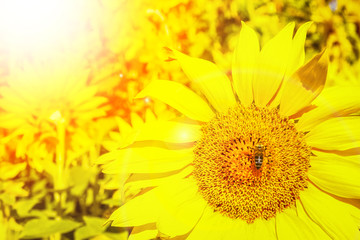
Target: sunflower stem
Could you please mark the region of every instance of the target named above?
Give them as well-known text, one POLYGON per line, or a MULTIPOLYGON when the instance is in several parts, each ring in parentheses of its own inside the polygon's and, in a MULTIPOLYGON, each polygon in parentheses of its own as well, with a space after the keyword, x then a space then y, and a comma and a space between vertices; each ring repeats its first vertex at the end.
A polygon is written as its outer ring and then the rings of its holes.
POLYGON ((58 143, 56 147, 56 163, 57 169, 56 174, 54 180, 54 197, 58 215, 61 219, 63 206, 66 202, 66 193, 65 191, 66 187, 65 166, 66 168, 65 149, 65 120, 59 111, 56 111, 50 118, 55 122, 57 131, 58 143))

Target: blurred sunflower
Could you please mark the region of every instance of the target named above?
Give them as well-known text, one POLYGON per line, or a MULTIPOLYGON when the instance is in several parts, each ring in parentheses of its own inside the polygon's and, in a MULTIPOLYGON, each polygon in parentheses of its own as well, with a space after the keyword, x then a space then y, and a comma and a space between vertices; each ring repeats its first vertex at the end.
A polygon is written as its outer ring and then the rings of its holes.
POLYGON ((99 128, 97 123, 100 118, 105 116, 107 109, 107 98, 97 96, 97 86, 89 86, 89 70, 83 61, 73 53, 72 58, 60 55, 44 60, 25 61, 13 66, 11 71, 6 78, 5 83, 1 88, 0 106, 1 110, 0 126, 6 136, 2 138, 1 142, 10 146, 16 146, 16 158, 28 159, 30 164, 40 172, 57 158, 67 158, 67 165, 86 152, 93 150, 96 140, 102 131, 106 131, 104 127, 99 128))
POLYGON ((187 56, 175 50, 171 50, 172 58, 177 59, 184 71, 200 90, 201 97, 179 83, 161 80, 154 81, 136 97, 142 98, 148 96, 161 100, 176 109, 187 117, 171 121, 155 121, 138 131, 134 144, 126 148, 107 153, 119 156, 123 163, 116 166, 111 163, 104 168, 120 172, 135 173, 148 180, 163 175, 156 185, 145 189, 114 212, 109 219, 114 226, 135 226, 129 239, 175 238, 180 239, 233 239, 247 236, 251 239, 355 239, 359 236, 359 210, 344 199, 360 199, 359 165, 357 148, 360 142, 359 117, 349 115, 359 110, 360 104, 357 94, 359 89, 349 88, 322 90, 325 84, 327 72, 327 57, 324 51, 305 64, 303 47, 309 23, 302 25, 293 37, 294 23, 288 24, 283 30, 260 49, 255 31, 243 23, 233 60, 232 81, 211 62, 187 56), (314 98, 317 105, 312 105, 314 98))

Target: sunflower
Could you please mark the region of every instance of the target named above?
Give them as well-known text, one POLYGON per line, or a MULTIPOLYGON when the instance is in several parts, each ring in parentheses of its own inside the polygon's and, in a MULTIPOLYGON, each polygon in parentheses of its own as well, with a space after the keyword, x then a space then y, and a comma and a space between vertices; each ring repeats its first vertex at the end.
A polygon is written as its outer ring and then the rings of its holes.
POLYGON ((233 57, 232 81, 212 63, 204 60, 190 57, 175 50, 171 50, 172 58, 177 60, 185 73, 197 87, 199 95, 179 83, 162 80, 152 81, 137 97, 142 98, 147 96, 163 101, 186 116, 168 121, 157 121, 142 127, 137 133, 134 144, 116 151, 117 167, 111 170, 139 175, 146 184, 138 195, 129 200, 112 214, 109 219, 114 226, 133 227, 130 239, 241 239, 360 239, 359 228, 360 168, 359 164, 360 118, 352 113, 359 111, 360 103, 358 96, 359 88, 347 87, 324 89, 327 72, 327 56, 325 50, 304 64, 304 43, 310 23, 301 25, 294 36, 295 23, 290 23, 260 49, 256 32, 243 22, 233 57))
POLYGON ((98 127, 97 122, 106 115, 107 105, 107 99, 97 95, 97 86, 88 86, 89 71, 85 64, 76 53, 73 53, 72 58, 68 58, 64 55, 58 55, 45 60, 39 59, 32 62, 25 61, 13 66, 12 72, 6 77, 6 84, 0 88, 1 92, 0 105, 1 111, 0 128, 7 133, 0 143, 16 147, 15 152, 15 158, 28 159, 33 167, 41 172, 46 169, 45 164, 52 162, 55 156, 67 154, 68 164, 93 148, 95 140, 101 133, 104 126, 98 127), (67 148, 66 153, 62 153, 63 149, 67 148))

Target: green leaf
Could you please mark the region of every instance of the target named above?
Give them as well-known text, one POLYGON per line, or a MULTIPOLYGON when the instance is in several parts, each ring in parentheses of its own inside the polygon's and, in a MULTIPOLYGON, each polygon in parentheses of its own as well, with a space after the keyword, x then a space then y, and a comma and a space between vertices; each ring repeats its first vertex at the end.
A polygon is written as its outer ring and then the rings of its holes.
POLYGON ((56 211, 55 211, 51 209, 45 209, 37 210, 39 209, 34 209, 29 212, 26 217, 31 217, 45 219, 51 218, 55 218, 57 215, 56 211))
POLYGON ((64 233, 69 232, 81 226, 83 224, 70 220, 62 219, 58 220, 42 219, 34 219, 32 220, 31 220, 25 224, 23 232, 21 234, 20 238, 26 239, 46 237, 56 233, 64 233))
POLYGON ((70 185, 72 186, 71 191, 72 195, 79 196, 83 195, 87 187, 92 176, 92 173, 90 169, 89 168, 85 169, 84 168, 79 166, 76 166, 70 169, 70 185))
POLYGON ((28 215, 29 211, 39 202, 39 199, 37 198, 30 198, 32 199, 28 199, 20 200, 16 202, 14 207, 20 217, 24 217, 28 215))
POLYGON ((106 226, 104 226, 104 224, 106 221, 106 219, 94 217, 91 217, 85 216, 84 219, 86 226, 80 228, 75 231, 75 240, 80 240, 92 237, 97 236, 101 234, 106 230, 106 226))
POLYGON ((3 181, 0 180, 0 200, 4 202, 6 204, 4 205, 9 205, 13 206, 15 204, 17 196, 18 197, 23 197, 28 196, 28 192, 24 189, 23 190, 24 184, 24 182, 18 181, 13 180, 3 181))
POLYGON ((95 217, 88 216, 84 216, 83 218, 86 224, 86 226, 88 226, 99 231, 104 231, 106 230, 106 226, 105 228, 104 224, 107 220, 107 219, 95 217))
POLYGON ((45 180, 36 179, 36 181, 32 187, 32 192, 38 195, 40 196, 38 197, 41 197, 45 195, 47 191, 46 187, 47 181, 45 180))
POLYGON ((101 205, 102 204, 110 206, 115 206, 119 207, 121 204, 121 199, 116 199, 110 198, 112 199, 108 199, 101 201, 101 205))
POLYGON ((12 218, 8 221, 7 225, 8 224, 9 229, 13 230, 13 232, 19 233, 23 230, 23 226, 16 222, 14 218, 12 218))
POLYGON ((128 232, 126 231, 122 231, 124 232, 116 233, 106 232, 103 234, 112 240, 124 240, 128 239, 128 232))
POLYGON ((94 201, 94 197, 93 190, 92 188, 88 188, 87 190, 85 204, 86 206, 90 206, 94 201))
POLYGON ((1 194, 0 195, 0 200, 4 202, 6 205, 10 205, 11 206, 15 204, 15 196, 7 194, 8 193, 3 193, 1 194))

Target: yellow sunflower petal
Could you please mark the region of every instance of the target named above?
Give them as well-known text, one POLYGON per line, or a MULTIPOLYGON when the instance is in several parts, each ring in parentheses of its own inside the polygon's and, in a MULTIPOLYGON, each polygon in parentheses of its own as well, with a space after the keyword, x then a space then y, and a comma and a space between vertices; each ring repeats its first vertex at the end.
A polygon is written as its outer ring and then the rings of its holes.
POLYGON ((97 96, 93 96, 91 99, 86 102, 84 102, 78 106, 77 106, 76 110, 79 111, 87 111, 92 110, 97 108, 101 105, 108 102, 108 99, 104 97, 97 96))
MULTIPOLYGON (((354 205, 343 202, 342 202, 343 204, 348 210, 351 216, 355 222, 355 223, 359 228, 360 230, 360 208, 358 207, 355 207, 354 205)), ((360 204, 360 200, 358 199, 352 199, 351 201, 354 203, 356 203, 356 206, 359 206, 360 204)))
POLYGON ((184 143, 193 142, 199 139, 201 134, 201 125, 189 124, 180 122, 170 121, 157 121, 153 122, 145 123, 142 127, 134 136, 135 140, 140 141, 152 140, 156 140, 165 142, 178 143, 184 143))
POLYGON ((205 101, 200 97, 182 84, 176 82, 161 80, 156 80, 151 82, 148 86, 137 95, 136 98, 143 98, 149 96, 157 99, 169 105, 174 108, 188 117, 192 119, 201 121, 206 122, 210 120, 214 115, 211 109, 205 101))
POLYGON ((158 233, 158 231, 155 224, 147 224, 145 225, 134 227, 130 235, 129 236, 128 240, 145 240, 154 239, 157 237, 158 233))
POLYGON ((135 198, 121 206, 119 209, 115 210, 109 218, 109 221, 112 221, 112 226, 126 227, 135 226, 139 226, 154 222, 156 222, 159 216, 160 207, 158 203, 158 196, 165 193, 163 188, 157 187, 157 188, 135 198))
POLYGON ((319 152, 320 155, 312 157, 311 162, 311 167, 309 170, 309 177, 312 182, 322 189, 328 192, 336 195, 341 197, 350 198, 360 198, 360 156, 357 155, 359 162, 355 163, 351 161, 346 160, 346 157, 342 157, 335 154, 323 154, 319 152))
POLYGON ((126 135, 133 131, 133 129, 129 123, 123 119, 119 117, 115 117, 116 122, 118 126, 119 132, 121 132, 121 133, 126 135))
POLYGON ((76 106, 81 104, 85 102, 89 99, 90 99, 95 96, 98 90, 99 89, 95 86, 89 86, 85 88, 84 88, 80 91, 76 91, 76 96, 72 102, 73 105, 76 106))
POLYGON ((264 239, 273 240, 271 239, 277 240, 275 224, 275 220, 273 217, 272 219, 266 220, 262 219, 258 219, 253 223, 248 226, 248 233, 247 235, 248 239, 255 240, 260 239, 264 239))
POLYGON ((232 89, 230 81, 226 75, 214 64, 208 61, 196 58, 193 58, 175 50, 172 50, 175 59, 177 59, 186 75, 198 86, 200 90, 205 96, 209 101, 212 106, 219 112, 227 111, 227 109, 236 105, 236 101, 232 89))
POLYGON ((297 125, 297 129, 301 131, 308 131, 318 124, 332 117, 343 116, 360 111, 360 99, 359 97, 360 87, 356 86, 344 86, 340 87, 335 87, 324 89, 322 93, 314 100, 313 104, 319 106, 315 109, 302 115, 297 125))
POLYGON ((158 147, 140 147, 136 148, 127 148, 115 151, 110 152, 105 154, 99 158, 98 163, 107 162, 114 158, 116 160, 112 161, 104 166, 103 172, 108 174, 123 173, 155 173, 166 172, 176 170, 181 168, 185 166, 190 163, 193 159, 193 149, 191 148, 177 150, 158 147))
POLYGON ((288 60, 288 56, 291 49, 293 32, 295 24, 294 23, 290 23, 263 47, 259 55, 257 71, 255 72, 253 85, 254 99, 256 105, 261 106, 266 106, 275 95, 279 88, 282 82, 285 73, 288 60))
POLYGON ((312 153, 319 158, 323 159, 327 159, 330 161, 333 159, 340 162, 344 162, 357 165, 360 164, 360 155, 344 155, 344 156, 336 154, 337 153, 332 153, 315 150, 313 148, 312 153))
POLYGON ((307 226, 302 219, 298 217, 296 212, 294 208, 290 208, 276 215, 276 225, 277 235, 279 240, 296 239, 302 240, 305 239, 316 239, 316 235, 313 233, 312 229, 307 226))
POLYGON ((327 61, 327 55, 322 52, 314 57, 306 64, 300 68, 286 81, 282 95, 280 103, 280 113, 284 115, 289 116, 294 114, 303 108, 307 106, 319 95, 323 88, 325 84, 326 79, 328 62, 327 61))
MULTIPOLYGON (((230 224, 230 230, 226 231, 222 231, 222 240, 228 240, 239 239, 243 239, 245 234, 246 234, 247 225, 248 225, 245 221, 239 220, 234 220, 230 222, 231 226, 230 224)), ((223 227, 222 228, 226 229, 229 227, 227 226, 223 227)), ((229 224, 228 222, 226 222, 222 224, 229 224)), ((222 226, 221 224, 220 226, 222 226)))
POLYGON ((131 125, 136 129, 139 128, 144 125, 144 121, 143 120, 137 113, 133 112, 131 112, 130 117, 131 121, 131 125))
POLYGON ((305 211, 303 207, 301 202, 298 199, 296 202, 296 208, 298 217, 303 220, 303 221, 312 231, 316 236, 314 239, 331 240, 330 236, 317 224, 311 219, 309 217, 305 211))
MULTIPOLYGON (((124 186, 125 191, 135 192, 148 187, 152 187, 159 186, 168 182, 171 181, 183 179, 191 174, 193 170, 193 166, 189 166, 182 170, 177 173, 172 173, 171 175, 167 176, 161 176, 157 178, 153 178, 151 177, 150 179, 142 180, 127 182, 124 186)), ((146 174, 148 178, 150 174, 146 174)))
POLYGON ((157 120, 156 116, 155 115, 152 110, 148 109, 146 109, 145 116, 145 122, 153 122, 157 120))
POLYGON ((204 211, 203 215, 197 224, 187 238, 187 240, 197 240, 201 239, 214 240, 222 239, 224 234, 228 233, 228 232, 233 230, 234 220, 223 216, 219 212, 214 212, 211 207, 207 206, 204 211))
POLYGON ((359 228, 360 230, 360 199, 351 199, 347 198, 335 197, 340 201, 338 201, 341 206, 344 207, 344 211, 348 212, 351 215, 352 219, 359 228))
POLYGON ((105 164, 117 158, 118 152, 118 150, 114 150, 116 151, 112 151, 102 155, 95 161, 95 164, 105 164))
POLYGON ((322 123, 317 126, 313 129, 305 136, 307 144, 313 147, 325 150, 344 150, 359 147, 360 145, 360 117, 343 117, 333 118, 322 123))
POLYGON ((187 180, 177 180, 175 181, 170 181, 166 184, 155 188, 143 194, 136 197, 130 201, 127 202, 118 209, 109 217, 109 221, 113 221, 111 225, 122 227, 139 226, 155 222, 157 222, 159 218, 164 212, 168 211, 169 201, 177 201, 177 199, 181 199, 182 194, 189 188, 189 184, 187 184, 187 180))
POLYGON ((284 81, 280 87, 279 91, 275 97, 275 98, 270 104, 271 107, 277 107, 280 103, 281 98, 284 90, 284 86, 287 82, 289 78, 298 68, 304 64, 305 56, 304 45, 307 31, 310 26, 312 22, 308 22, 300 26, 295 35, 292 42, 291 50, 289 54, 289 59, 285 73, 283 82, 284 81))
MULTIPOLYGON (((0 126, 1 128, 10 129, 15 129, 15 131, 19 131, 18 129, 19 127, 24 125, 27 121, 26 119, 22 119, 18 117, 17 118, 17 114, 11 114, 13 113, 9 114, 8 114, 0 116, 0 126)), ((4 142, 3 138, 2 137, 1 141, 4 142)), ((1 106, 1 100, 0 102, 0 108, 1 106)), ((6 138, 10 137, 8 136, 9 137, 4 137, 6 138)))
POLYGON ((304 46, 307 32, 310 27, 312 23, 313 22, 307 22, 299 27, 293 39, 292 44, 291 50, 289 55, 290 57, 287 67, 285 75, 285 78, 291 76, 298 68, 304 64, 305 57, 305 53, 304 46))
POLYGON ((157 225, 159 232, 171 238, 188 233, 196 224, 203 213, 204 209, 207 204, 203 198, 198 194, 198 189, 195 181, 185 181, 185 180, 181 183, 185 185, 182 192, 179 191, 179 195, 175 197, 169 201, 163 201, 162 204, 164 208, 158 220, 157 225))
POLYGON ((234 88, 236 92, 239 99, 243 105, 248 106, 252 104, 253 100, 253 88, 252 84, 253 82, 254 72, 256 68, 256 60, 258 56, 259 52, 259 41, 255 31, 242 22, 242 26, 238 40, 237 45, 234 52, 233 59, 232 72, 234 88))
POLYGON ((324 229, 329 236, 333 239, 357 239, 360 237, 360 233, 354 221, 351 217, 346 208, 342 205, 335 199, 323 192, 319 190, 311 184, 309 184, 308 189, 304 190, 300 195, 300 199, 303 205, 306 212, 312 220, 324 229))
POLYGON ((90 111, 84 112, 78 111, 74 112, 72 117, 74 118, 81 119, 92 119, 102 117, 106 115, 106 112, 104 108, 98 108, 90 111))

